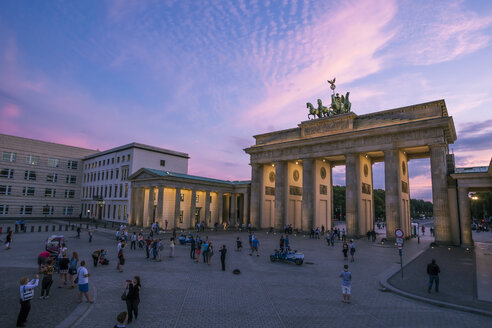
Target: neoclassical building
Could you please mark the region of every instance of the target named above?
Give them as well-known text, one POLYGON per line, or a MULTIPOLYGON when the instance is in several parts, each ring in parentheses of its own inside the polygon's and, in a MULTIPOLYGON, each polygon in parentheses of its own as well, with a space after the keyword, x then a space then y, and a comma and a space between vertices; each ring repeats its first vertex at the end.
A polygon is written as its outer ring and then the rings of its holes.
POLYGON ((458 222, 450 215, 450 198, 448 194, 448 145, 454 143, 456 135, 453 119, 448 114, 444 99, 426 103, 361 115, 351 112, 302 122, 295 128, 267 133, 254 136, 256 143, 244 151, 250 155, 251 174, 251 201, 250 218, 253 225, 264 228, 272 226, 280 228, 287 224, 303 230, 323 226, 331 228, 333 215, 332 168, 338 165, 346 165, 346 216, 347 234, 351 237, 363 235, 374 226, 374 209, 372 164, 384 161, 385 165, 386 214, 387 238, 394 239, 394 229, 402 229, 407 236, 411 233, 410 202, 410 187, 408 173, 408 161, 418 158, 430 158, 436 241, 447 244, 459 244, 460 239, 471 239, 466 230, 460 230, 458 222))
POLYGON ((130 204, 131 213, 129 223, 147 227, 157 221, 161 227, 187 229, 195 227, 197 223, 205 222, 206 226, 211 227, 216 223, 231 225, 248 224, 249 206, 250 181, 233 181, 221 180, 156 169, 142 168, 129 177, 132 184, 132 196, 130 204))

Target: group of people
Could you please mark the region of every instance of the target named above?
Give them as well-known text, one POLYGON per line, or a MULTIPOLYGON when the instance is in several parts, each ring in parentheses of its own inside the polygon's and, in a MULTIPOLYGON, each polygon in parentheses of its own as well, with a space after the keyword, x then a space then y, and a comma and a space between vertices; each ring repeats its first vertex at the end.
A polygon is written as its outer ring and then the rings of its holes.
POLYGON ((377 238, 377 234, 376 234, 375 230, 371 230, 367 231, 366 235, 369 242, 372 238, 372 242, 375 242, 377 238))

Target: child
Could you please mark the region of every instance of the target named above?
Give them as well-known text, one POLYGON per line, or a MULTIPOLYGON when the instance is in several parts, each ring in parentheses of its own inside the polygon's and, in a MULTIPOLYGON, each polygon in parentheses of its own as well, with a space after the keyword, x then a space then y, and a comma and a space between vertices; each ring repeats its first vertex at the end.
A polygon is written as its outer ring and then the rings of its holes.
POLYGON ((117 317, 117 321, 118 323, 113 327, 116 328, 125 328, 127 323, 128 315, 126 311, 125 312, 121 312, 117 317))

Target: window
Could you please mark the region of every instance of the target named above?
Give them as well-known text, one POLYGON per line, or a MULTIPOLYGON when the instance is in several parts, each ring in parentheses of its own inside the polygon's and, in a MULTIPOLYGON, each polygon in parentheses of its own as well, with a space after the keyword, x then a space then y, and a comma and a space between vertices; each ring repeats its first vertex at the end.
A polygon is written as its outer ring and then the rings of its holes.
POLYGON ((57 182, 57 174, 55 173, 51 173, 53 174, 48 174, 46 180, 46 181, 51 182, 57 182))
MULTIPOLYGON (((99 186, 97 186, 96 191, 96 196, 100 197, 98 196, 100 196, 99 190, 99 186)), ((101 190, 102 192, 102 188, 101 186, 101 190)))
POLYGON ((4 178, 11 179, 13 178, 14 170, 15 169, 9 169, 5 168, 0 170, 0 178, 4 178))
POLYGON ((118 205, 118 219, 121 219, 121 205, 118 205))
POLYGON ((114 164, 114 158, 112 158, 112 164, 114 164))
POLYGON ((12 186, 0 185, 0 195, 9 195, 11 194, 12 186))
POLYGON ((164 168, 165 164, 165 160, 160 160, 160 166, 163 166, 164 168))
POLYGON ((110 218, 110 211, 111 207, 109 204, 107 207, 107 213, 106 217, 109 218, 110 218))
POLYGON ((196 195, 196 203, 199 203, 199 195, 196 195))
POLYGON ((77 177, 73 175, 67 175, 66 182, 66 183, 71 184, 76 184, 76 179, 77 177))
POLYGON ((74 170, 78 169, 78 161, 70 160, 69 160, 67 164, 67 168, 69 169, 73 169, 74 170))
POLYGON ((182 192, 180 195, 180 201, 184 201, 184 195, 182 192))
POLYGON ((106 180, 110 179, 109 178, 109 171, 106 171, 106 180))
POLYGON ((107 186, 105 186, 104 191, 104 196, 106 199, 107 195, 107 186))
POLYGON ((54 209, 54 207, 52 206, 46 205, 44 206, 43 207, 43 215, 53 215, 54 209))
POLYGON ((23 187, 22 195, 25 196, 34 196, 35 190, 35 188, 33 187, 23 187))
POLYGON ((209 203, 213 204, 212 203, 212 196, 210 196, 209 199, 209 203))
POLYGON ((123 215, 123 219, 126 219, 127 215, 127 205, 124 205, 123 215))
POLYGON ((113 205, 113 213, 112 218, 115 219, 116 211, 116 205, 113 205))
POLYGON ((56 191, 56 189, 50 188, 45 188, 45 192, 44 196, 47 197, 55 197, 56 191))
POLYGON ((119 197, 122 198, 123 186, 124 185, 120 185, 119 190, 119 197))
POLYGON ((183 213, 184 213, 181 209, 179 217, 179 222, 182 223, 183 223, 183 213))
POLYGON ((63 210, 63 215, 68 216, 72 216, 74 211, 74 208, 71 206, 67 207, 64 207, 63 210))
POLYGON ((131 157, 129 153, 127 156, 127 161, 131 161, 130 160, 131 157))
POLYGON ((9 206, 7 205, 0 205, 0 215, 4 215, 8 214, 9 208, 9 206))
POLYGON ((2 160, 8 162, 15 162, 16 160, 16 153, 10 152, 2 152, 2 160))
POLYGON ((127 198, 128 196, 128 184, 125 184, 125 188, 124 197, 127 198))
POLYGON ((118 167, 117 169, 116 167, 115 178, 116 179, 118 179, 119 171, 118 167))
POLYGON ((48 161, 48 165, 49 167, 58 168, 59 166, 59 159, 55 159, 49 158, 48 161))
POLYGON ((25 171, 25 175, 24 179, 27 180, 36 180, 36 173, 35 171, 31 171, 27 170, 25 171))
POLYGON ((121 162, 120 161, 120 157, 117 157, 117 163, 121 162))
POLYGON ((113 170, 111 170, 110 178, 112 181, 113 177, 113 170))
POLYGON ((74 198, 75 196, 75 190, 65 190, 65 198, 74 198))
POLYGON ((116 198, 117 197, 118 185, 115 185, 114 188, 114 197, 116 198))
POLYGON ((98 164, 99 167, 101 167, 101 161, 99 161, 98 164))
POLYGON ((122 166, 121 169, 121 180, 123 181, 128 180, 129 172, 129 166, 122 166))
POLYGON ((101 172, 98 172, 97 175, 97 181, 100 181, 100 178, 101 172))
POLYGON ((26 164, 31 165, 38 165, 39 163, 39 156, 29 155, 26 158, 26 164))
POLYGON ((112 187, 110 184, 109 189, 109 197, 111 197, 112 191, 112 187))
POLYGON ((28 205, 22 205, 20 209, 20 214, 29 215, 31 215, 33 210, 33 207, 28 205))

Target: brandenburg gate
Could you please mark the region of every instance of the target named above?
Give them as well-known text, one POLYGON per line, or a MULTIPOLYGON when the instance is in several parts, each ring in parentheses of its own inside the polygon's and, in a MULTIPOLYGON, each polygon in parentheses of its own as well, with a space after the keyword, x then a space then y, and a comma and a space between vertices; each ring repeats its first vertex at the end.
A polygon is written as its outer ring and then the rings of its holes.
POLYGON ((251 191, 250 220, 255 227, 281 229, 290 223, 294 229, 305 230, 324 225, 329 230, 332 226, 333 211, 332 168, 338 165, 346 165, 346 230, 349 237, 361 236, 374 227, 374 206, 372 165, 377 162, 385 162, 385 198, 387 239, 394 240, 394 229, 401 228, 407 236, 411 235, 410 200, 410 186, 408 172, 408 161, 419 158, 430 158, 435 232, 436 243, 456 244, 456 232, 458 223, 450 219, 447 160, 448 146, 457 139, 452 117, 448 116, 445 100, 440 100, 358 116, 350 110, 349 93, 344 96, 333 95, 331 108, 324 107, 319 99, 317 109, 308 102, 309 113, 316 119, 304 121, 295 128, 267 133, 254 136, 256 143, 244 151, 250 155, 251 174, 251 191))

